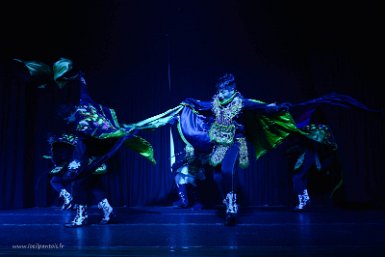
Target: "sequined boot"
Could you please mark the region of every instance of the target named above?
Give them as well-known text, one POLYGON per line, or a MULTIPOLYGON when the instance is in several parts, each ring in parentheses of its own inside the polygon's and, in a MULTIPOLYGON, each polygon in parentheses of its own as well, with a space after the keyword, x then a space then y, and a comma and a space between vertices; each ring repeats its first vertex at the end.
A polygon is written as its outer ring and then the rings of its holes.
POLYGON ((103 212, 103 217, 99 224, 107 224, 111 222, 111 219, 114 215, 113 209, 106 198, 104 199, 98 203, 98 208, 102 210, 103 212))
POLYGON ((229 192, 223 202, 226 206, 226 210, 225 225, 230 226, 235 225, 238 213, 238 206, 236 202, 236 194, 233 192, 229 192))
POLYGON ((298 204, 294 209, 298 211, 299 211, 303 210, 309 206, 310 202, 310 198, 308 194, 307 189, 304 189, 303 193, 298 195, 298 204))
POLYGON ((77 205, 76 208, 77 211, 76 215, 73 220, 69 223, 65 224, 65 227, 71 228, 75 228, 80 227, 86 225, 88 221, 87 206, 88 205, 77 205))
POLYGON ((73 206, 73 205, 72 201, 73 199, 70 193, 65 189, 61 189, 60 193, 59 194, 59 198, 63 198, 63 204, 61 208, 61 210, 67 210, 72 208, 73 206))

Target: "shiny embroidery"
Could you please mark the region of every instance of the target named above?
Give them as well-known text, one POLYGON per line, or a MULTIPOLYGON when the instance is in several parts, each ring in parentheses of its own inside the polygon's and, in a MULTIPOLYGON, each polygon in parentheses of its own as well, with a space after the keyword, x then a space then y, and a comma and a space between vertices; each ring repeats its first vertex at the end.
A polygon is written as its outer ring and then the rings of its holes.
POLYGON ((241 97, 236 96, 228 105, 224 106, 221 103, 216 94, 214 97, 212 110, 215 116, 215 120, 210 128, 209 133, 210 140, 219 144, 229 145, 234 142, 235 129, 236 130, 235 126, 233 123, 233 118, 239 114, 243 106, 241 97))
POLYGON ((81 165, 81 163, 79 161, 75 160, 71 162, 68 164, 68 169, 73 170, 74 170, 78 169, 81 165))
POLYGON ((91 105, 82 105, 78 107, 76 111, 76 115, 79 119, 78 125, 77 128, 78 131, 86 132, 93 135, 94 134, 95 134, 98 130, 100 134, 100 130, 104 133, 117 130, 117 129, 105 116, 101 115, 95 107, 91 105))
POLYGON ((215 116, 216 120, 216 122, 224 125, 228 125, 232 124, 232 119, 239 114, 243 107, 242 100, 239 96, 235 96, 233 100, 228 104, 226 106, 222 105, 217 95, 215 95, 213 101, 212 106, 213 104, 212 110, 215 116))
POLYGON ((243 136, 242 138, 238 138, 236 139, 239 144, 239 167, 244 169, 248 167, 249 165, 248 151, 247 142, 245 138, 243 136))
MULTIPOLYGON (((210 156, 210 164, 213 166, 217 166, 223 160, 226 153, 230 146, 234 143, 234 139, 236 130, 235 124, 233 122, 233 118, 237 116, 241 112, 243 105, 241 97, 235 96, 230 103, 226 105, 222 104, 217 95, 213 96, 212 109, 215 116, 215 120, 211 126, 209 132, 209 136, 211 141, 216 143, 212 152, 210 156)), ((245 156, 244 152, 242 152, 242 161, 240 158, 240 166, 245 166, 247 161, 248 166, 248 160, 245 156)), ((244 149, 244 145, 240 144, 243 149, 247 151, 247 147, 244 149)))
POLYGON ((219 145, 215 145, 213 150, 210 156, 210 164, 215 167, 216 166, 220 163, 221 163, 224 158, 224 157, 226 153, 229 148, 229 146, 221 145, 217 144, 219 145))

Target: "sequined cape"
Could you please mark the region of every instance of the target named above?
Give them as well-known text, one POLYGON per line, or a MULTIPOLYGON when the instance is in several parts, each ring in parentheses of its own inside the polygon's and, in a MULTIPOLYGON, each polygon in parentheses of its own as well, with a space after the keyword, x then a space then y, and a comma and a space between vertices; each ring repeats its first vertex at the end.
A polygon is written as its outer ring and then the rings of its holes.
MULTIPOLYGON (((180 136, 184 142, 203 152, 210 152, 210 148, 213 146, 208 134, 209 129, 213 119, 212 106, 212 102, 208 101, 202 101, 191 98, 187 98, 177 106, 157 115, 136 123, 125 125, 129 129, 142 130, 158 128, 167 125, 177 125, 180 136)), ((254 99, 243 99, 242 115, 244 116, 244 123, 245 135, 248 141, 254 146, 257 159, 280 144, 286 137, 292 133, 305 133, 298 129, 293 118, 289 112, 272 112, 269 105, 261 101, 254 99)))
MULTIPOLYGON (((242 112, 246 139, 254 146, 257 160, 270 150, 274 149, 286 139, 291 134, 297 134, 312 139, 310 134, 302 128, 310 122, 306 118, 297 123, 290 110, 286 111, 272 110, 271 105, 260 100, 248 98, 243 98, 243 105, 242 112)), ((169 109, 164 112, 136 123, 123 125, 128 129, 137 130, 142 130, 155 129, 167 125, 175 125, 178 127, 179 135, 184 142, 203 152, 210 152, 210 148, 213 146, 208 134, 213 119, 212 106, 212 101, 203 101, 192 98, 187 98, 174 108, 169 109)), ((301 110, 303 117, 311 113, 317 108, 321 106, 333 106, 338 108, 353 109, 382 114, 383 116, 383 110, 372 109, 350 96, 333 92, 320 97, 297 103, 287 103, 291 110, 301 110)))

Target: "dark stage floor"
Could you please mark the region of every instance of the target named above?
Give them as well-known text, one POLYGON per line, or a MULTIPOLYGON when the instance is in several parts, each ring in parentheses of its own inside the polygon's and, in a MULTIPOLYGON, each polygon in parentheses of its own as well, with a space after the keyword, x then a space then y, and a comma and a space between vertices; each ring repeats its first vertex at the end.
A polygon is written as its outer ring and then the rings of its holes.
POLYGON ((98 220, 102 217, 96 206, 89 209, 90 225, 76 229, 66 228, 62 225, 73 217, 73 211, 60 211, 58 207, 9 210, 0 211, 0 255, 35 256, 195 256, 319 256, 385 256, 385 212, 381 210, 352 210, 328 208, 318 208, 302 213, 297 213, 285 208, 253 208, 242 211, 238 225, 231 227, 223 226, 223 217, 214 209, 195 211, 161 206, 157 207, 129 208, 115 208, 117 215, 115 223, 107 225, 97 225, 98 220))

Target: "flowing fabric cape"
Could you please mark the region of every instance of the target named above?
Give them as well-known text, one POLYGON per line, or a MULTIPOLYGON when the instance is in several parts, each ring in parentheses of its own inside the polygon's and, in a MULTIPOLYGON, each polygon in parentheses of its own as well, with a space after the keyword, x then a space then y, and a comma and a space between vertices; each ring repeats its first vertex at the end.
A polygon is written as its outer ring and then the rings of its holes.
MULTIPOLYGON (((355 109, 377 113, 384 113, 380 110, 372 109, 350 96, 342 94, 330 93, 320 97, 297 103, 286 103, 293 110, 299 109, 302 111, 300 116, 293 117, 290 111, 280 112, 271 112, 269 104, 262 101, 254 99, 243 99, 243 114, 245 118, 244 123, 246 138, 252 144, 255 149, 256 159, 258 159, 270 150, 274 149, 286 139, 291 134, 295 133, 308 137, 308 133, 301 129, 309 123, 309 119, 314 110, 324 105, 333 106, 338 108, 355 109)), ((151 130, 168 125, 175 125, 178 127, 179 135, 184 142, 203 152, 209 152, 212 145, 208 133, 210 125, 214 118, 211 109, 213 104, 209 101, 202 101, 192 98, 187 98, 178 105, 162 113, 138 122, 130 124, 124 124, 125 128, 132 130, 151 130)))
MULTIPOLYGON (((208 101, 202 101, 191 98, 186 99, 177 106, 157 115, 136 123, 124 125, 133 130, 145 130, 158 128, 167 125, 172 125, 176 124, 181 138, 184 142, 203 152, 210 152, 210 148, 213 146, 210 140, 208 133, 211 124, 213 120, 213 116, 211 112, 212 103, 208 101)), ((279 113, 269 113, 267 104, 254 99, 244 99, 243 115, 245 115, 245 131, 247 140, 252 143, 256 151, 256 159, 260 158, 263 154, 279 145, 286 137, 292 133, 299 133, 303 134, 304 132, 297 128, 293 118, 289 112, 279 113)))

